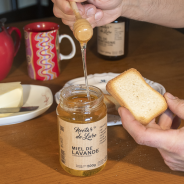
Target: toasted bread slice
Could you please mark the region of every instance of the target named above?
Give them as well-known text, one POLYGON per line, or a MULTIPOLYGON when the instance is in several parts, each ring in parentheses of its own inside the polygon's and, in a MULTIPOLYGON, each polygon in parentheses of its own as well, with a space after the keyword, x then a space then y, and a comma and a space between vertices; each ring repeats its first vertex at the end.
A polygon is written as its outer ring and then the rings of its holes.
POLYGON ((132 68, 124 72, 118 76, 108 82, 106 86, 107 91, 118 101, 120 105, 125 107, 126 108, 131 112, 135 119, 141 123, 146 125, 147 124, 156 117, 160 115, 162 113, 167 109, 167 104, 165 98, 159 93, 147 84, 142 76, 137 70, 132 68))

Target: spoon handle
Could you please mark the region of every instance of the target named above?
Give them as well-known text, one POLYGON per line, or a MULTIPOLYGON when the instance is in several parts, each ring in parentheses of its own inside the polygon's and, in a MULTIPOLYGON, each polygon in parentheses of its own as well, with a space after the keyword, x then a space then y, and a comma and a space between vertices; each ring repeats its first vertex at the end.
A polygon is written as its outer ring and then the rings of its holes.
POLYGON ((71 8, 72 8, 75 15, 76 19, 81 19, 82 18, 80 14, 77 6, 75 1, 69 1, 70 3, 71 8))

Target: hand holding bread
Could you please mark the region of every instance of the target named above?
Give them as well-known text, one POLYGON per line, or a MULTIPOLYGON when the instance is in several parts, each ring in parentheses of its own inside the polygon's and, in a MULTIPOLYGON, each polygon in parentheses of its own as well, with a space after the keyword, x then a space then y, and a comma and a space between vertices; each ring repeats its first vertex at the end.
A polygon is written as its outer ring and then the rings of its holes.
POLYGON ((138 71, 134 69, 130 69, 108 82, 107 86, 107 90, 116 100, 122 106, 118 110, 119 114, 121 117, 122 125, 135 140, 139 144, 157 148, 163 158, 165 163, 171 170, 178 171, 184 171, 184 144, 183 140, 184 136, 184 127, 179 129, 178 128, 180 125, 182 119, 184 119, 184 100, 181 100, 173 96, 169 93, 165 93, 164 97, 157 92, 148 85, 144 80, 141 75, 138 71), (159 119, 157 124, 154 118, 161 114, 162 114, 159 119))

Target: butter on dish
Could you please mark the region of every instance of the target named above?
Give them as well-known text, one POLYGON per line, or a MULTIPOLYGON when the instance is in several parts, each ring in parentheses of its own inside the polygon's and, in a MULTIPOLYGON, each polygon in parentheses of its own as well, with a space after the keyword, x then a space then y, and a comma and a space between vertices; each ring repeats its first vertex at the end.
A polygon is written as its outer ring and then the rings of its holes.
MULTIPOLYGON (((23 104, 23 89, 20 83, 21 82, 11 82, 9 83, 0 83, 0 108, 17 107, 21 107, 23 104)), ((0 114, 0 117, 4 117, 8 116, 13 113, 8 113, 4 114, 0 114)))

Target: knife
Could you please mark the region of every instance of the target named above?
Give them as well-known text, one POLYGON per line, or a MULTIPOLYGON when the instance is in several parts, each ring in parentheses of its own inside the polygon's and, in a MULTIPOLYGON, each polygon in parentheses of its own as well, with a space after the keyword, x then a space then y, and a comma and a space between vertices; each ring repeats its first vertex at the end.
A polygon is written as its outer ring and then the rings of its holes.
POLYGON ((19 112, 32 111, 38 109, 39 106, 28 106, 24 107, 16 107, 4 108, 0 108, 0 113, 15 113, 19 112))

